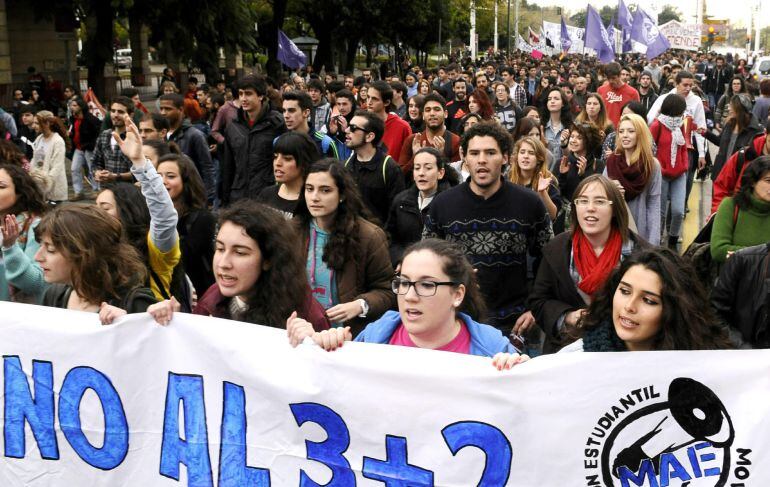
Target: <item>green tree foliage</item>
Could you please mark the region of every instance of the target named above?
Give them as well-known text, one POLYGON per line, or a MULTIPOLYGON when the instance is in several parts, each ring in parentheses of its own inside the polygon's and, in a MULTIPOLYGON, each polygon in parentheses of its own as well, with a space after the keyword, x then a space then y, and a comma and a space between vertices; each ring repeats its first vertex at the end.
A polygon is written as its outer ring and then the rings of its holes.
POLYGON ((681 22, 682 16, 681 11, 675 6, 668 4, 663 7, 663 8, 658 16, 658 20, 659 26, 673 20, 681 22))

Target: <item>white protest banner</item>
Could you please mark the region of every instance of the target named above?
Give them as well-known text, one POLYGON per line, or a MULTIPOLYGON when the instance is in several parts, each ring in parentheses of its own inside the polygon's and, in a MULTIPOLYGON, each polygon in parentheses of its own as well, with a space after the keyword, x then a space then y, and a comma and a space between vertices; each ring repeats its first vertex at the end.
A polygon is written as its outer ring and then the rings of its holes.
POLYGON ((701 45, 701 27, 697 24, 684 24, 674 20, 672 20, 658 27, 660 31, 667 39, 673 49, 682 49, 695 51, 700 49, 701 45))
MULTIPOLYGON (((547 21, 543 21, 543 37, 551 40, 554 47, 549 52, 551 55, 561 53, 561 24, 547 21)), ((568 52, 571 53, 583 53, 585 32, 586 29, 567 25, 567 28, 572 44, 568 52)))
POLYGON ((0 345, 3 357, 2 455, 0 477, 1 486, 313 486, 512 486, 537 487, 574 486, 770 486, 770 464, 765 460, 770 444, 770 351, 750 351, 566 354, 538 358, 505 372, 497 372, 486 358, 390 346, 351 343, 330 354, 310 344, 291 349, 282 330, 177 313, 169 327, 156 326, 145 314, 128 317, 111 326, 100 326, 94 314, 0 302, 0 345))

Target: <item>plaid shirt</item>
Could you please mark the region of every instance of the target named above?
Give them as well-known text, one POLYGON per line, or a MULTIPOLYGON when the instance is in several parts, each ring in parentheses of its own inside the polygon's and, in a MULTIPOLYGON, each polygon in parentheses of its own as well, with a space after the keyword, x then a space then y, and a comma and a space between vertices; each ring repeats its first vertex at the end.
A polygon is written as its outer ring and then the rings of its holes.
POLYGON ((132 165, 131 161, 123 154, 113 138, 111 128, 101 132, 96 141, 92 163, 95 169, 105 169, 113 173, 124 173, 129 172, 132 165))
POLYGON ((527 106, 527 94, 524 88, 518 83, 514 83, 510 89, 511 97, 521 110, 522 109, 527 106))

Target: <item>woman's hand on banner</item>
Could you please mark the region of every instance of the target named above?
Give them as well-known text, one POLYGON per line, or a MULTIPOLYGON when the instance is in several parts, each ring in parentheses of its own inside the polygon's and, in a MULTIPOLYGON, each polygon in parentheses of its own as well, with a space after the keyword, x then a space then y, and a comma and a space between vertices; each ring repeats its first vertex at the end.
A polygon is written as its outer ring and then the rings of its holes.
POLYGON ((306 337, 312 337, 315 332, 311 323, 299 317, 298 316, 296 311, 294 311, 287 320, 286 323, 287 334, 292 347, 296 347, 303 342, 306 337))
POLYGON ((159 324, 164 326, 169 324, 173 316, 174 312, 178 312, 181 308, 181 306, 177 300, 172 296, 170 300, 165 300, 149 306, 147 311, 155 320, 159 324))
POLYGON ((104 325, 109 325, 113 323, 116 318, 126 315, 127 311, 122 309, 115 306, 110 305, 106 302, 102 302, 100 307, 99 314, 99 318, 103 326, 104 325))
POLYGON ((492 360, 492 365, 500 371, 504 370, 508 370, 517 365, 530 360, 529 356, 525 354, 509 353, 500 352, 495 355, 492 360))

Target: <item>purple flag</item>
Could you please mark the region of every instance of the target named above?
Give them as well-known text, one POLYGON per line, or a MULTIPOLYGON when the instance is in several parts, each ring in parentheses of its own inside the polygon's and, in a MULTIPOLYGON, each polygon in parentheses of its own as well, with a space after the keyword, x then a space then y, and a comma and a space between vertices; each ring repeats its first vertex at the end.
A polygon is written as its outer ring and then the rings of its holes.
POLYGON ((569 35, 569 33, 564 19, 562 15, 561 20, 561 48, 564 53, 568 52, 572 45, 572 41, 569 35))
POLYGON ((306 55, 290 40, 283 31, 279 29, 278 32, 278 48, 277 59, 288 67, 294 69, 302 67, 306 65, 307 59, 306 55))
POLYGON ((647 59, 652 59, 658 56, 670 48, 670 44, 666 37, 660 33, 657 23, 651 15, 640 8, 635 12, 631 32, 631 39, 643 44, 647 47, 646 54, 647 59))
POLYGON ((613 44, 602 22, 600 15, 592 6, 588 5, 587 10, 587 17, 585 33, 585 46, 593 49, 597 52, 597 56, 602 63, 609 63, 615 59, 615 52, 613 44))
POLYGON ((607 34, 614 49, 616 45, 616 36, 615 34, 616 30, 616 26, 615 15, 613 14, 607 27, 607 34))
POLYGON ((633 20, 630 11, 623 0, 619 0, 617 23, 621 29, 622 43, 622 52, 629 52, 632 50, 631 37, 631 31, 633 20))

